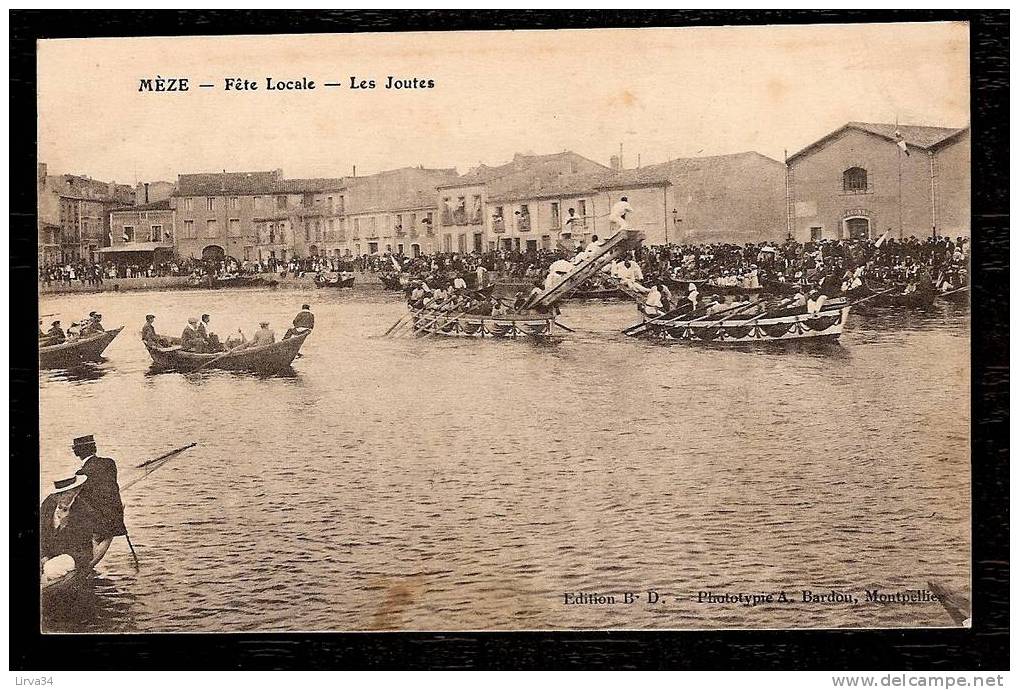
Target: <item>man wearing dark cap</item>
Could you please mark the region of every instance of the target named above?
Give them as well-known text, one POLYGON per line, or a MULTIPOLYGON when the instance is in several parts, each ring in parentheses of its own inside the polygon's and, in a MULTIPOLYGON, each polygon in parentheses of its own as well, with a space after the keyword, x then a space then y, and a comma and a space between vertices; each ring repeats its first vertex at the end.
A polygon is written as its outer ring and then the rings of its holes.
POLYGON ((145 316, 146 322, 141 331, 141 338, 144 343, 154 346, 159 346, 160 342, 159 337, 154 328, 155 315, 149 314, 145 316))
POLYGON ((83 488, 78 500, 83 501, 96 515, 97 520, 93 532, 97 551, 105 551, 114 536, 128 535, 124 520, 124 510, 117 478, 117 466, 113 459, 98 456, 96 444, 92 435, 74 438, 72 449, 83 464, 76 474, 86 476, 88 481, 83 488))
POLYGON ((60 344, 66 341, 66 335, 61 327, 61 323, 58 319, 52 322, 51 326, 46 335, 52 342, 49 344, 60 344))
POLYGON ((293 318, 293 327, 288 330, 283 339, 289 338, 299 333, 303 330, 310 330, 314 328, 315 322, 314 314, 310 310, 309 304, 302 304, 302 310, 293 318))

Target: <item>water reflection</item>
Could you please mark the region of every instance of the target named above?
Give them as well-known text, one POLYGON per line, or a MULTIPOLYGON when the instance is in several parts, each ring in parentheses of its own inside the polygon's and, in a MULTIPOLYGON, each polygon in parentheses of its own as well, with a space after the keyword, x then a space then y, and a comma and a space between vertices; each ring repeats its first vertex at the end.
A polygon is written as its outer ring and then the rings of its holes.
POLYGON ((40 376, 45 379, 56 381, 82 382, 99 380, 108 373, 108 366, 109 360, 102 358, 96 362, 85 362, 71 368, 62 369, 58 368, 44 369, 40 371, 40 376))

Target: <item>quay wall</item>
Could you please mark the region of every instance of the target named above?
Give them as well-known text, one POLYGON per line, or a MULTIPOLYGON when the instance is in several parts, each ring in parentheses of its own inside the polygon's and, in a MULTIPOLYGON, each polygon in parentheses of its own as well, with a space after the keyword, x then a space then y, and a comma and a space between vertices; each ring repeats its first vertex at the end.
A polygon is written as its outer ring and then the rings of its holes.
MULTIPOLYGON (((162 277, 145 277, 106 279, 101 285, 89 285, 75 281, 70 285, 55 283, 49 285, 39 284, 39 294, 91 293, 121 291, 152 290, 177 290, 192 289, 193 287, 186 276, 166 276, 162 277)), ((284 278, 277 274, 265 273, 259 275, 269 280, 276 280, 280 287, 297 287, 301 288, 314 287, 314 274, 307 274, 301 277, 289 275, 284 278)), ((355 273, 355 287, 359 285, 382 285, 376 273, 355 273)))

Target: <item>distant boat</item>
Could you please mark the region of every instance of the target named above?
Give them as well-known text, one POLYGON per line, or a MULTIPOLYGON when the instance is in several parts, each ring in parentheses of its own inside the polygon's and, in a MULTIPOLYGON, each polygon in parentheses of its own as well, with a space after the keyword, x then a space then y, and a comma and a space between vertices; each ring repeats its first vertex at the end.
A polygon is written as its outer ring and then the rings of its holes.
POLYGON ((39 345, 40 368, 66 368, 75 366, 83 362, 98 361, 101 357, 103 352, 124 328, 122 327, 92 334, 59 344, 53 345, 39 345))
POLYGON ((755 315, 739 315, 714 317, 705 315, 700 311, 670 319, 648 320, 630 327, 624 333, 672 341, 681 341, 727 345, 796 341, 834 341, 840 337, 849 315, 850 307, 843 302, 814 314, 808 314, 803 306, 755 315))
POLYGON ((315 286, 322 288, 326 287, 341 288, 352 288, 355 282, 355 276, 351 275, 347 276, 339 275, 334 279, 330 279, 322 274, 318 274, 315 278, 315 286))

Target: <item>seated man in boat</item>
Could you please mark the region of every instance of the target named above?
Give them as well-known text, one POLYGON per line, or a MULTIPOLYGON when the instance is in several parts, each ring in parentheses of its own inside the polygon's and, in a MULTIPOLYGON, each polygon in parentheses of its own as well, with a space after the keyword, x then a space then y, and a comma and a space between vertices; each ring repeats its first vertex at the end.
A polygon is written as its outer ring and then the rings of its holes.
POLYGON ((72 557, 74 569, 90 569, 94 551, 93 532, 98 518, 88 504, 77 501, 82 488, 87 481, 87 476, 76 476, 55 481, 53 492, 44 499, 40 507, 40 571, 57 578, 70 569, 65 566, 60 573, 48 573, 47 561, 66 555, 72 557))
POLYGON ((315 323, 315 318, 308 304, 303 304, 300 312, 293 318, 293 325, 284 336, 284 340, 307 330, 313 330, 315 323))
POLYGON ((627 258, 617 270, 616 274, 619 279, 627 288, 640 293, 647 293, 649 289, 640 283, 644 277, 639 265, 627 258))
POLYGON ((595 255, 602 246, 603 242, 600 242, 597 235, 592 235, 591 240, 585 248, 583 252, 578 253, 571 261, 574 265, 579 265, 585 262, 595 255))
POLYGON ((47 331, 46 336, 53 342, 49 343, 53 345, 64 343, 67 338, 61 326, 60 320, 53 321, 49 330, 47 331))
POLYGON ((102 315, 95 311, 91 311, 87 320, 83 320, 80 332, 80 337, 84 337, 92 334, 104 332, 105 330, 101 323, 102 315))
POLYGON ((248 345, 251 348, 274 344, 277 340, 274 331, 269 328, 269 322, 264 321, 260 323, 260 329, 256 331, 248 345))
POLYGON ((145 316, 146 322, 141 331, 141 338, 143 342, 153 346, 159 347, 164 346, 166 340, 158 335, 155 330, 154 325, 155 315, 149 314, 145 316))
POLYGON ((697 309, 699 297, 699 292, 695 283, 691 282, 688 286, 688 293, 686 299, 690 303, 692 311, 693 310, 697 309))
POLYGON ((205 341, 205 352, 213 353, 224 352, 225 348, 217 334, 210 331, 210 314, 202 314, 198 327, 199 333, 205 341))
POLYGON ((815 289, 808 296, 806 301, 807 313, 811 315, 816 315, 822 310, 823 306, 827 299, 827 296, 821 290, 815 289))
POLYGON ((550 265, 548 274, 544 282, 544 289, 550 289, 560 283, 565 276, 572 272, 574 266, 571 262, 564 259, 559 259, 550 265))
POLYGON ((205 341, 202 337, 198 329, 199 318, 194 317, 190 317, 187 324, 182 332, 180 339, 180 346, 183 351, 192 352, 203 352, 205 349, 205 341))
POLYGON ((424 283, 422 283, 414 287, 409 296, 409 302, 412 308, 419 309, 423 307, 425 297, 426 293, 423 287, 424 283))
POLYGON ((655 284, 650 289, 646 295, 644 304, 641 310, 643 314, 651 318, 654 318, 665 313, 665 309, 662 301, 662 297, 657 284, 655 284))

